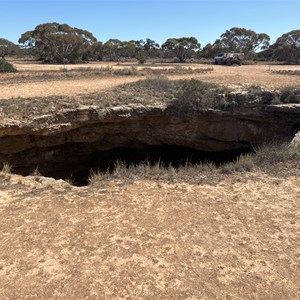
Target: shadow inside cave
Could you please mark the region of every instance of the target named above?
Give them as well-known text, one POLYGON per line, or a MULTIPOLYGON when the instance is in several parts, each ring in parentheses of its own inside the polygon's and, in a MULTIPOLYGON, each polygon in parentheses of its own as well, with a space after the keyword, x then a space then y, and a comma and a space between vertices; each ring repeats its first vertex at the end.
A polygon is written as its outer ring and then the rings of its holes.
POLYGON ((186 147, 162 144, 149 146, 145 145, 140 145, 134 148, 128 147, 119 147, 104 151, 96 150, 84 144, 66 144, 62 147, 58 147, 45 150, 41 153, 41 149, 36 149, 27 154, 27 160, 32 156, 31 165, 24 165, 20 164, 19 168, 15 168, 14 171, 25 176, 31 174, 37 169, 44 176, 51 177, 57 179, 71 179, 74 185, 79 186, 84 186, 88 184, 88 178, 92 172, 113 172, 117 162, 122 162, 124 166, 137 165, 141 163, 146 163, 153 165, 159 162, 162 167, 166 167, 170 166, 178 168, 187 164, 191 165, 201 163, 207 163, 211 162, 217 165, 232 161, 240 155, 251 151, 251 147, 246 145, 241 149, 216 152, 205 152, 186 147))

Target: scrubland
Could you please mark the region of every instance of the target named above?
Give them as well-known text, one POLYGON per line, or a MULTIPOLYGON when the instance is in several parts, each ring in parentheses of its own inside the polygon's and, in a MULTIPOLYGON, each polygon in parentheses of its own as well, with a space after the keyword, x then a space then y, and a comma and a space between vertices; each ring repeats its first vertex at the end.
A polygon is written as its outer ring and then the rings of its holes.
MULTIPOLYGON (((298 299, 300 295, 299 285, 300 267, 300 150, 276 143, 256 150, 256 154, 246 155, 229 164, 218 166, 211 164, 187 165, 179 169, 169 167, 142 165, 128 168, 120 163, 114 172, 91 173, 89 186, 77 187, 65 181, 46 178, 37 173, 27 177, 12 174, 9 166, 5 165, 0 175, 0 299, 298 299)), ((159 75, 171 80, 196 78, 208 83, 215 83, 235 88, 260 86, 269 90, 279 90, 285 86, 300 86, 299 66, 247 65, 239 67, 215 66, 194 64, 172 65, 149 64, 144 66, 101 63, 71 66, 51 66, 20 61, 14 61, 19 73, 0 75, 0 98, 2 111, 9 110, 11 114, 25 114, 21 107, 36 107, 29 112, 33 114, 36 109, 48 114, 48 103, 65 99, 92 104, 100 92, 112 96, 117 89, 120 96, 114 103, 119 104, 128 99, 128 90, 139 98, 137 85, 126 89, 123 85, 159 75), (8 102, 15 102, 15 108, 6 109, 8 102), (20 105, 23 100, 30 104, 20 105)))

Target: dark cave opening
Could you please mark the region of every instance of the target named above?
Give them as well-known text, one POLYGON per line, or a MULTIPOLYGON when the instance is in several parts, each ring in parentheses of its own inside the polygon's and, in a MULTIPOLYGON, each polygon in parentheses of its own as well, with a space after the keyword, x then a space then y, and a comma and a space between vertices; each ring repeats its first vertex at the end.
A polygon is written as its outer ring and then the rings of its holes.
POLYGON ((232 161, 237 158, 240 154, 252 151, 249 145, 239 149, 215 152, 205 152, 186 147, 163 144, 159 145, 132 145, 132 147, 117 147, 106 151, 94 150, 97 148, 87 144, 66 144, 62 146, 48 149, 42 151, 41 148, 35 150, 31 149, 30 153, 23 153, 23 159, 31 162, 30 166, 20 163, 18 168, 15 169, 16 173, 24 175, 30 175, 36 168, 44 176, 59 179, 71 179, 74 185, 79 186, 84 186, 88 184, 88 179, 92 171, 94 172, 101 171, 99 172, 113 171, 116 165, 116 162, 120 161, 127 166, 134 164, 145 163, 153 165, 159 162, 164 167, 172 166, 178 168, 185 165, 187 162, 192 165, 202 162, 212 162, 217 165, 232 161))

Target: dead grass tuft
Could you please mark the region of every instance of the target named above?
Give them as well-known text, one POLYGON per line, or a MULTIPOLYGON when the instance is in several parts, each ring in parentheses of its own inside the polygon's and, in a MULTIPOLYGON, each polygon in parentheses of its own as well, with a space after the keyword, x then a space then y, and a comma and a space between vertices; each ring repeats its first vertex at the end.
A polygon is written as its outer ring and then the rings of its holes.
POLYGON ((11 165, 7 162, 3 162, 2 164, 2 168, 1 172, 3 172, 5 174, 11 174, 12 170, 12 165, 11 165))
POLYGON ((255 153, 253 157, 254 164, 262 169, 266 169, 279 163, 282 163, 290 161, 295 163, 296 165, 300 166, 300 149, 294 146, 292 146, 287 142, 283 142, 274 141, 265 143, 260 146, 255 148, 255 153))
POLYGON ((277 74, 285 75, 300 76, 300 70, 271 70, 272 73, 277 74))
POLYGON ((252 155, 248 154, 244 155, 241 155, 233 162, 228 163, 224 165, 220 168, 221 173, 227 174, 231 174, 237 172, 251 172, 249 171, 253 170, 254 166, 252 155))
POLYGON ((113 73, 114 75, 129 76, 135 76, 140 75, 138 69, 135 67, 133 66, 129 68, 123 68, 114 70, 113 73))
POLYGON ((300 173, 300 149, 291 146, 287 143, 277 142, 273 142, 264 144, 256 148, 253 153, 243 154, 239 156, 232 162, 225 163, 220 165, 216 165, 212 162, 208 162, 193 164, 188 161, 183 165, 176 167, 169 165, 164 165, 160 160, 152 164, 148 161, 137 164, 133 164, 129 165, 121 161, 117 161, 114 168, 105 172, 93 171, 92 169, 88 180, 90 184, 104 183, 110 180, 119 179, 132 181, 145 179, 152 180, 157 180, 165 182, 187 182, 191 184, 214 184, 222 179, 222 175, 227 174, 250 172, 256 170, 260 170, 273 175, 282 173, 282 165, 290 166, 285 171, 285 176, 289 171, 291 174, 300 173))

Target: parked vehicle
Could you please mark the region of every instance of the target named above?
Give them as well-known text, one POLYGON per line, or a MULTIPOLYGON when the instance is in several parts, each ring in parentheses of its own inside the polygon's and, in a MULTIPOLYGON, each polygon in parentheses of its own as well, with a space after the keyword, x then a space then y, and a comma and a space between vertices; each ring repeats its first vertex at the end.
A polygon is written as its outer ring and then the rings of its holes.
POLYGON ((235 53, 231 52, 233 53, 221 53, 217 55, 214 59, 215 59, 215 64, 227 65, 231 66, 230 65, 236 64, 240 66, 242 62, 244 59, 244 53, 235 53))

